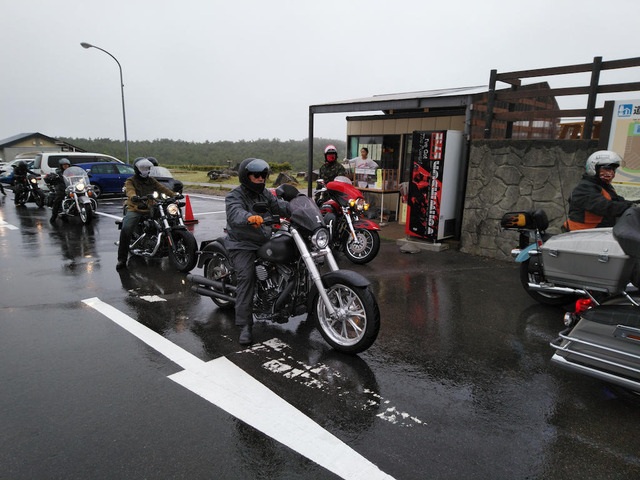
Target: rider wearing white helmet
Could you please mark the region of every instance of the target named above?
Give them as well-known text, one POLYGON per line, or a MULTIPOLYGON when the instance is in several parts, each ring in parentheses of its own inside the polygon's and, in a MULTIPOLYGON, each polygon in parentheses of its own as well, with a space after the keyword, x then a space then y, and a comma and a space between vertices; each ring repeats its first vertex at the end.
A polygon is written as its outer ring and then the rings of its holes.
POLYGON ((588 157, 585 167, 585 174, 573 191, 569 199, 569 213, 567 221, 562 226, 562 231, 570 231, 593 228, 614 226, 617 218, 633 204, 617 194, 611 183, 615 175, 615 171, 622 163, 622 159, 616 152, 604 150, 595 152, 588 157))

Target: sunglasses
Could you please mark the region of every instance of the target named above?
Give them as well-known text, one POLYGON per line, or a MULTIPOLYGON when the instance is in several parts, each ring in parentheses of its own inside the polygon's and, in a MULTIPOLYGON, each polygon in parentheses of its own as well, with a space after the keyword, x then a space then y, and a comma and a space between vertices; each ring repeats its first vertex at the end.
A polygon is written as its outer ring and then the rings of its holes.
POLYGON ((260 172, 252 172, 249 174, 253 176, 256 178, 261 178, 265 179, 268 177, 268 173, 267 171, 264 171, 260 172))

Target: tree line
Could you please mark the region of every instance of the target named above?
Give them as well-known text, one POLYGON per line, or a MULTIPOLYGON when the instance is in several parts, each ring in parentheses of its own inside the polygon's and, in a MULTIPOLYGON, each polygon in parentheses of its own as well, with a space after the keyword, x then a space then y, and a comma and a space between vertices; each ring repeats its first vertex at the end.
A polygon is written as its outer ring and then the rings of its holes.
MULTIPOLYGON (((200 143, 180 140, 158 139, 150 141, 129 141, 129 156, 131 161, 138 157, 155 157, 161 165, 201 165, 225 167, 236 167, 243 159, 252 157, 261 158, 270 163, 289 163, 294 171, 306 171, 308 160, 308 140, 290 140, 268 139, 208 142, 200 143)), ((107 154, 126 161, 124 141, 104 138, 89 139, 83 138, 59 138, 62 140, 86 151, 107 154)), ((313 156, 315 169, 324 162, 323 151, 327 144, 334 144, 339 152, 340 158, 346 157, 346 141, 333 139, 315 138, 313 156)))

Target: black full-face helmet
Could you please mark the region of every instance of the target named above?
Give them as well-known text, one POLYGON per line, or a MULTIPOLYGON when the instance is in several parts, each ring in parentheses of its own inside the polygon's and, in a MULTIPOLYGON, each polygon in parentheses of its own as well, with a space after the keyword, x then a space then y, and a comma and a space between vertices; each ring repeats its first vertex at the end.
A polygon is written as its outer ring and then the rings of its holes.
POLYGON ((148 178, 152 167, 153 167, 153 163, 146 158, 140 157, 134 161, 133 165, 135 174, 139 177, 144 179, 148 178))
POLYGON ((267 180, 270 173, 270 169, 267 162, 261 159, 253 158, 249 158, 242 161, 238 169, 238 172, 240 183, 252 191, 258 193, 262 193, 265 187, 265 183, 256 183, 252 182, 248 175, 252 174, 255 176, 261 176, 267 180))

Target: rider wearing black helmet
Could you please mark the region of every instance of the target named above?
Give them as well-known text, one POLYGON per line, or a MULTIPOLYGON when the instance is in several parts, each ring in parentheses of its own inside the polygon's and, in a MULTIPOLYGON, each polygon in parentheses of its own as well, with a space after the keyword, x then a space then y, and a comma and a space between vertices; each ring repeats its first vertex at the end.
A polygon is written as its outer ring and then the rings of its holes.
POLYGON ((240 186, 229 193, 225 199, 227 222, 227 237, 226 244, 237 275, 237 281, 235 315, 235 324, 242 327, 239 339, 240 343, 245 345, 252 343, 253 307, 253 299, 255 279, 255 270, 254 265, 257 249, 270 238, 270 230, 266 227, 262 227, 263 218, 252 210, 256 203, 265 203, 270 214, 286 217, 290 216, 289 203, 277 197, 265 189, 265 184, 270 172, 268 163, 261 159, 249 158, 242 161, 238 170, 240 186))
POLYGON ((14 169, 13 174, 12 184, 14 188, 14 201, 15 205, 20 204, 16 201, 20 196, 24 187, 24 180, 28 174, 36 175, 35 172, 31 171, 25 161, 19 161, 16 165, 11 166, 14 169))
MULTIPOLYGON (((50 223, 54 223, 62 207, 65 195, 65 185, 63 177, 64 171, 72 165, 66 157, 59 160, 59 166, 52 175, 51 173, 46 180, 49 185, 54 191, 55 194, 52 205, 52 212, 50 220, 50 223)), ((63 220, 66 220, 63 215, 63 220)))
POLYGON ((146 158, 140 157, 135 160, 133 165, 135 174, 126 180, 124 187, 127 198, 127 212, 122 224, 120 235, 116 268, 119 270, 125 268, 129 252, 129 245, 131 236, 139 222, 142 219, 148 214, 149 210, 146 205, 142 205, 138 202, 134 202, 133 197, 142 197, 151 194, 156 191, 173 197, 177 194, 161 184, 154 178, 150 176, 150 171, 154 164, 146 158))

